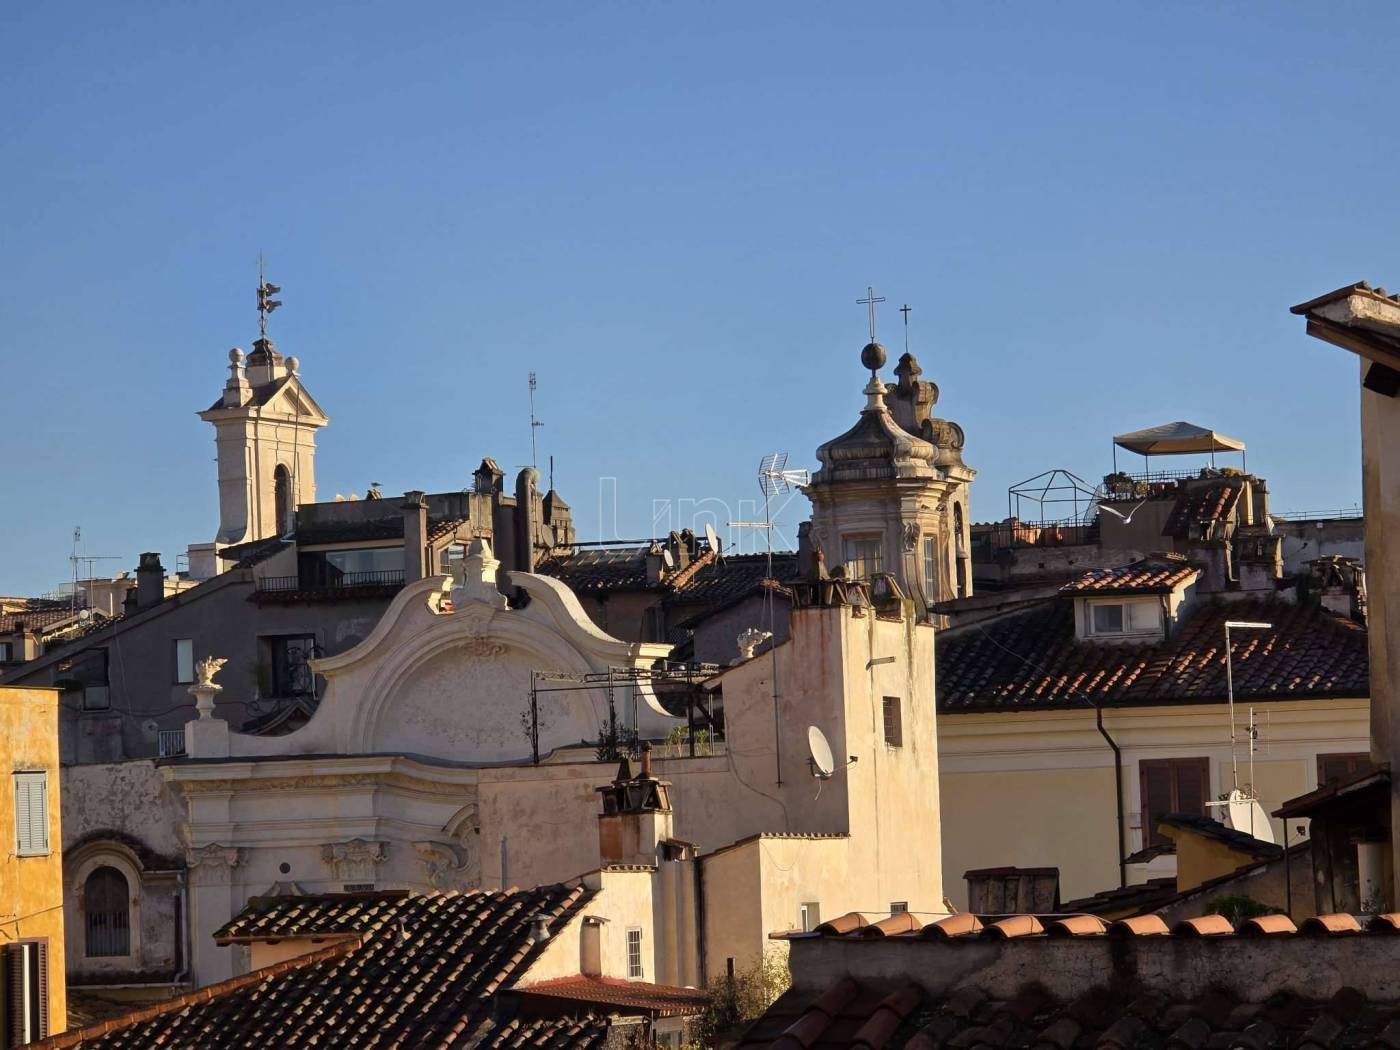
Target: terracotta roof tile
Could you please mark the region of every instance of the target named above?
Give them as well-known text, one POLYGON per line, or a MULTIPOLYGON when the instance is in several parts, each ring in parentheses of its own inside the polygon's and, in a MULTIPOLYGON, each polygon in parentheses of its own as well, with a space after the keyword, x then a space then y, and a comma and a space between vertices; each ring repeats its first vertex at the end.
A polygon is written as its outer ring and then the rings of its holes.
POLYGON ((1104 594, 1166 593, 1198 576, 1201 571, 1178 556, 1166 554, 1154 556, 1122 567, 1091 570, 1060 588, 1060 593, 1071 595, 1104 594))
POLYGON ((709 1005, 710 997, 703 991, 693 988, 682 988, 622 979, 580 974, 547 980, 512 990, 515 996, 568 1000, 575 1003, 600 1007, 605 1013, 608 1008, 620 1007, 655 1016, 674 1016, 700 1013, 709 1005))
POLYGON ((1227 519, 1231 516, 1242 492, 1243 486, 1240 481, 1223 481, 1210 485, 1189 485, 1179 487, 1176 503, 1163 528, 1163 535, 1183 539, 1199 534, 1199 526, 1211 524, 1227 519))
POLYGON ((1252 700, 1316 697, 1364 697, 1370 694, 1365 627, 1311 604, 1252 598, 1202 605, 1164 642, 1103 644, 1076 640, 1072 603, 1058 598, 992 622, 940 632, 937 642, 939 712, 970 710, 1014 710, 1032 707, 1081 707, 1098 702, 1122 704, 1222 701, 1226 694, 1223 627, 1226 618, 1272 622, 1273 629, 1236 639, 1234 654, 1235 695, 1252 700))
POLYGON ((423 895, 377 894, 262 898, 218 932, 224 942, 255 937, 322 936, 344 938, 337 944, 93 1027, 65 1033, 35 1045, 123 1050, 163 1046, 221 1050, 247 1046, 364 1048, 475 1045, 485 1047, 591 1047, 603 1044, 607 1022, 596 1020, 498 1024, 494 1019, 494 992, 508 985, 537 948, 531 936, 534 918, 543 917, 553 924, 575 913, 592 895, 583 889, 550 886, 521 891, 423 895))

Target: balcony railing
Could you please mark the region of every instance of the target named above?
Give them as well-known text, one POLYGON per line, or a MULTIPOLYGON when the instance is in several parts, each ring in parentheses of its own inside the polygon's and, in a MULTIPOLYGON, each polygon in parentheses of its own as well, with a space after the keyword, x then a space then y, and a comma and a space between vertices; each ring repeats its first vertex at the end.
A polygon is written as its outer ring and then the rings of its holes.
POLYGON ((1285 521, 1342 520, 1352 520, 1364 518, 1364 513, 1361 507, 1354 507, 1319 511, 1298 511, 1270 512, 1270 516, 1276 520, 1285 521))
POLYGON ((279 593, 307 591, 339 590, 360 588, 401 586, 406 580, 403 569, 347 573, 315 579, 304 580, 299 576, 260 577, 257 581, 258 591, 279 593))
POLYGON ((158 753, 161 758, 182 756, 186 753, 185 736, 184 728, 175 730, 162 730, 158 732, 158 753))

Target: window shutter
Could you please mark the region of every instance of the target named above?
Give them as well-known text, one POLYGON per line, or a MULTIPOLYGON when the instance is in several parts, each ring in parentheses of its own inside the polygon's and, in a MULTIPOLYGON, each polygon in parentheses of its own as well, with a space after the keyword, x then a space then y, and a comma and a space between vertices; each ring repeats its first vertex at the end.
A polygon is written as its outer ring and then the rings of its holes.
POLYGON ((16 852, 22 856, 44 855, 49 852, 48 833, 47 774, 43 772, 21 772, 14 774, 16 811, 15 815, 16 833, 16 852))
POLYGON ((1207 759, 1177 761, 1173 763, 1173 770, 1177 779, 1175 806, 1177 812, 1190 815, 1204 815, 1209 783, 1209 767, 1207 759))
POLYGON ((3 967, 6 990, 6 1007, 8 1015, 6 1021, 7 1047, 19 1047, 26 1041, 25 1022, 24 945, 12 943, 4 946, 3 967))
POLYGON ((38 999, 36 1014, 37 1028, 33 1034, 34 1039, 45 1039, 50 1033, 48 944, 46 939, 34 944, 35 968, 35 987, 38 999))
POLYGON ((1168 763, 1157 761, 1142 761, 1140 767, 1143 843, 1149 845, 1167 842, 1166 837, 1157 830, 1157 819, 1171 811, 1172 794, 1171 771, 1168 763))

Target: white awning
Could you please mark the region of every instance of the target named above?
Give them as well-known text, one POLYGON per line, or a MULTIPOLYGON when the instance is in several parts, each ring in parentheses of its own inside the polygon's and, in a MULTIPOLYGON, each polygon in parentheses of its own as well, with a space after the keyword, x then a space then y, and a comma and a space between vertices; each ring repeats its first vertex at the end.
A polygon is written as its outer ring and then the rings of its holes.
POLYGON ((1210 429, 1181 421, 1115 436, 1114 444, 1129 451, 1147 455, 1192 454, 1209 453, 1219 451, 1245 451, 1247 446, 1243 442, 1210 429))

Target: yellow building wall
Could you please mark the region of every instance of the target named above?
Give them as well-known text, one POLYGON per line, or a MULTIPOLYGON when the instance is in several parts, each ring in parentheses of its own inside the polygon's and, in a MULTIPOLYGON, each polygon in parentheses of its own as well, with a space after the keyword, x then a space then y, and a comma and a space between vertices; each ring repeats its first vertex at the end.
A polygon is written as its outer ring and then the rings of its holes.
POLYGON ((48 948, 50 1033, 66 1029, 66 1000, 58 740, 57 691, 53 689, 0 686, 0 750, 9 780, 0 791, 0 839, 4 848, 0 858, 0 944, 22 940, 47 939, 48 948), (17 857, 13 772, 45 770, 48 774, 49 855, 17 857))
POLYGON ((974 773, 945 773, 940 777, 943 805, 944 890, 958 908, 967 907, 967 888, 963 875, 970 869, 1003 866, 1060 868, 1061 900, 1117 885, 1116 846, 1116 817, 1113 769, 1109 766, 974 773))

